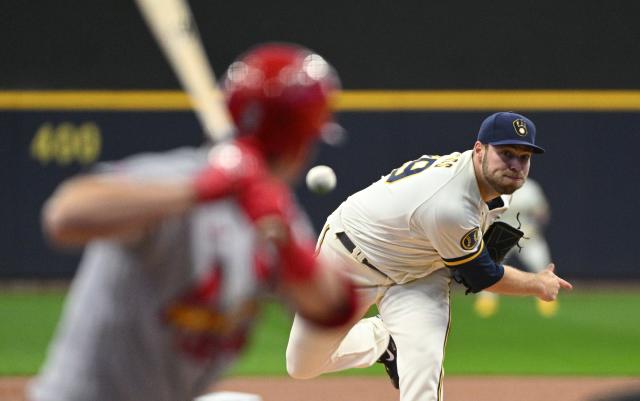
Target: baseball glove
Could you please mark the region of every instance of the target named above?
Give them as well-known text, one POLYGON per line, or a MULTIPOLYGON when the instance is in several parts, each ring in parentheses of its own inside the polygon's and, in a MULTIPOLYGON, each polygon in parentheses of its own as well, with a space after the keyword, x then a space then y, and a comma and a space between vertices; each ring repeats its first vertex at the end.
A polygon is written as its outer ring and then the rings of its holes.
POLYGON ((490 256, 496 263, 501 264, 507 254, 514 246, 518 246, 520 249, 519 240, 525 235, 522 231, 503 222, 498 221, 491 224, 483 236, 484 244, 488 251, 490 256))

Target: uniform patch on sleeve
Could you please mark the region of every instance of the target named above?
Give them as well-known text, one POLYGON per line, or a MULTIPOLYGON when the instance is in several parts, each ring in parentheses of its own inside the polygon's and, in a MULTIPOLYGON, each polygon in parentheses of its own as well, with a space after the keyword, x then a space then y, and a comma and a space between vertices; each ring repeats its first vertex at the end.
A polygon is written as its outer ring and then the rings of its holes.
POLYGON ((460 241, 461 248, 468 251, 474 249, 480 240, 479 235, 479 227, 475 227, 464 235, 460 241))

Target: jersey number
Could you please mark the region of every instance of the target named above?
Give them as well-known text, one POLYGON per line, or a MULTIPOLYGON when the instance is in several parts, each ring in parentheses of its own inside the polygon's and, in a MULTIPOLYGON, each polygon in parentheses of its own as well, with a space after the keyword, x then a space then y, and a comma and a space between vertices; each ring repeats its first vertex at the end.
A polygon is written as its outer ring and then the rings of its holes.
POLYGON ((414 174, 420 173, 430 167, 439 157, 437 156, 424 156, 419 159, 407 162, 399 168, 392 170, 387 179, 386 182, 391 183, 414 174))

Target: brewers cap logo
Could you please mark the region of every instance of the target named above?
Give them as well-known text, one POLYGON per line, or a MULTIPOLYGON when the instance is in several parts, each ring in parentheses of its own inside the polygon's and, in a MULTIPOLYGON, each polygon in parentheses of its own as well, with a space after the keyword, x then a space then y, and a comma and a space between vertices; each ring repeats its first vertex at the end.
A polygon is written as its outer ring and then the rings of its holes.
POLYGON ((527 126, 524 120, 520 119, 513 120, 513 124, 516 134, 522 137, 524 137, 528 135, 528 131, 527 126))
POLYGON ((471 230, 464 235, 460 242, 460 246, 465 250, 469 251, 475 248, 479 241, 479 226, 471 230))

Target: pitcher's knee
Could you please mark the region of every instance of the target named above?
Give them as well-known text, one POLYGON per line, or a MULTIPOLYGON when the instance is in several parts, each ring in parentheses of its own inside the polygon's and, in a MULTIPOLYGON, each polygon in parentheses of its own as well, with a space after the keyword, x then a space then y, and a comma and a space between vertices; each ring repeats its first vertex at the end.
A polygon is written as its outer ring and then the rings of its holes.
POLYGON ((287 358, 286 365, 287 372, 289 376, 295 379, 299 379, 301 380, 314 378, 320 375, 321 372, 308 368, 299 363, 295 363, 291 361, 291 360, 287 358))
POLYGON ((290 344, 287 348, 286 353, 286 369, 290 377, 297 379, 310 379, 319 376, 322 372, 313 366, 313 359, 311 358, 312 354, 307 354, 306 358, 303 352, 297 351, 290 344))

